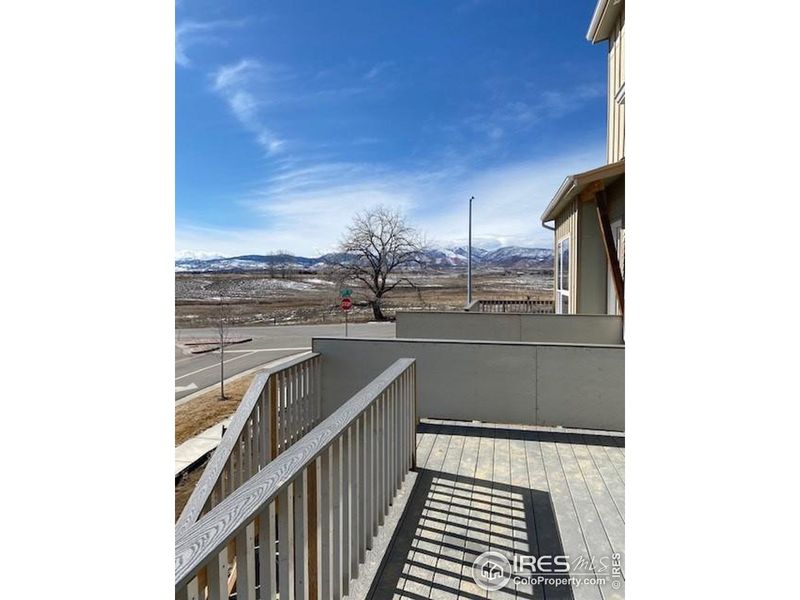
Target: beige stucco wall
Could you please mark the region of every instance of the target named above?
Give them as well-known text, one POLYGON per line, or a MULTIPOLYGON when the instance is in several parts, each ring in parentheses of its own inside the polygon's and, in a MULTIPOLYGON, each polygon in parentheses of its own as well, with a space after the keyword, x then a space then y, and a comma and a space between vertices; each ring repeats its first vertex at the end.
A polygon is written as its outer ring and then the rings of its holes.
POLYGON ((423 417, 503 423, 551 425, 620 431, 624 431, 624 347, 615 345, 574 345, 425 340, 360 339, 349 338, 313 338, 313 350, 322 354, 322 381, 323 415, 329 414, 400 357, 416 358, 418 416, 423 417))

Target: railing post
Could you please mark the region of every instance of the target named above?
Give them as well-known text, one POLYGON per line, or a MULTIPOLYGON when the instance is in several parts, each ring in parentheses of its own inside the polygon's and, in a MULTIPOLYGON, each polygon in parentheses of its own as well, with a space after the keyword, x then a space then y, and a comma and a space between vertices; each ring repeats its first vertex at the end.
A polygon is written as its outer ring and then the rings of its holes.
POLYGON ((350 516, 351 512, 350 493, 351 480, 350 465, 350 429, 348 428, 341 434, 342 448, 341 473, 342 474, 341 487, 341 515, 342 519, 341 532, 342 547, 341 551, 342 555, 341 561, 342 579, 342 595, 349 595, 350 569, 350 557, 351 547, 350 543, 351 529, 351 521, 350 516))
POLYGON ((412 382, 412 396, 411 398, 413 414, 412 423, 412 447, 413 451, 412 456, 412 468, 416 470, 417 466, 416 456, 417 454, 417 428, 418 424, 417 407, 417 395, 416 372, 416 363, 411 364, 412 382))
POLYGON ((275 504, 273 500, 259 517, 259 566, 260 600, 274 600, 277 589, 276 557, 275 550, 276 541, 275 512, 275 504))
POLYGON ((332 476, 331 481, 332 517, 332 551, 331 555, 332 561, 331 580, 332 600, 339 600, 343 597, 342 588, 342 549, 343 545, 342 532, 342 479, 341 475, 342 455, 341 449, 342 441, 340 436, 332 442, 331 449, 331 466, 332 476))
POLYGON ((332 600, 332 556, 333 552, 332 543, 333 524, 332 513, 331 474, 331 460, 332 448, 328 447, 321 455, 320 460, 319 498, 320 506, 320 519, 319 523, 320 535, 319 555, 320 561, 319 577, 320 600, 332 600))
POLYGON ((254 523, 250 523, 236 536, 237 576, 236 584, 237 600, 256 600, 255 591, 255 560, 254 537, 254 523))
POLYGON ((359 511, 360 481, 359 476, 360 472, 359 459, 361 448, 359 442, 359 420, 355 419, 348 429, 348 433, 350 440, 350 467, 349 472, 350 476, 349 497, 351 518, 350 519, 350 579, 357 579, 359 571, 360 522, 362 515, 359 511))
POLYGON ((227 600, 227 586, 229 570, 229 566, 226 559, 227 551, 217 553, 211 562, 207 567, 207 579, 209 600, 227 600))
POLYGON ((308 597, 312 600, 318 600, 319 596, 319 548, 320 536, 318 480, 320 465, 320 460, 316 459, 309 467, 307 471, 308 485, 308 504, 307 508, 308 522, 308 558, 307 562, 308 582, 308 597))
POLYGON ((358 543, 358 559, 359 563, 364 563, 366 552, 367 541, 370 536, 366 511, 366 489, 367 485, 366 478, 367 446, 366 439, 367 417, 366 412, 359 418, 358 431, 358 446, 359 450, 358 455, 358 479, 359 483, 358 490, 358 526, 359 530, 358 543))
POLYGON ((294 522, 294 560, 295 582, 295 600, 307 600, 309 596, 308 575, 308 551, 310 532, 308 514, 308 489, 306 481, 310 468, 303 470, 293 482, 294 522))
POLYGON ((376 405, 378 424, 378 433, 377 437, 378 451, 378 461, 376 471, 376 480, 377 500, 376 509, 379 527, 384 524, 386 487, 385 484, 386 471, 384 467, 386 463, 387 452, 387 434, 386 423, 385 394, 381 393, 376 401, 376 405))
POLYGON ((278 454, 278 443, 279 435, 278 431, 279 421, 279 403, 277 381, 277 375, 272 375, 269 379, 269 442, 267 447, 269 448, 269 459, 274 460, 278 454))
POLYGON ((380 448, 379 425, 379 410, 377 404, 372 404, 370 410, 371 427, 370 431, 371 435, 371 446, 372 455, 370 463, 371 468, 370 479, 370 489, 369 493, 370 501, 370 511, 372 535, 376 536, 378 531, 379 521, 378 513, 379 499, 379 482, 380 448))
POLYGON ((294 600, 295 591, 294 586, 294 536, 292 484, 288 484, 279 493, 276 501, 278 518, 278 552, 279 564, 278 579, 280 600, 294 600))

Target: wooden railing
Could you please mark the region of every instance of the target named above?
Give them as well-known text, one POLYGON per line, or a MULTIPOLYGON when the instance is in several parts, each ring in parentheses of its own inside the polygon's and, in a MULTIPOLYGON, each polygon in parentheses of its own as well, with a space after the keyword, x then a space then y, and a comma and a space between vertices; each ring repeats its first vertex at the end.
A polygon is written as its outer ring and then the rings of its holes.
POLYGON ((553 300, 535 300, 526 299, 522 300, 474 300, 465 310, 473 312, 508 313, 541 313, 545 314, 554 312, 554 304, 553 300))
POLYGON ((176 538, 180 536, 202 516, 227 497, 319 423, 321 416, 320 368, 322 363, 319 354, 310 354, 285 363, 274 369, 258 373, 249 387, 219 445, 210 460, 176 524, 176 538))
POLYGON ((414 359, 402 358, 397 361, 302 438, 268 464, 176 539, 175 566, 176 599, 224 599, 232 592, 230 573, 236 569, 235 590, 238 600, 290 600, 322 599, 338 600, 347 595, 403 481, 415 462, 416 386, 414 359))

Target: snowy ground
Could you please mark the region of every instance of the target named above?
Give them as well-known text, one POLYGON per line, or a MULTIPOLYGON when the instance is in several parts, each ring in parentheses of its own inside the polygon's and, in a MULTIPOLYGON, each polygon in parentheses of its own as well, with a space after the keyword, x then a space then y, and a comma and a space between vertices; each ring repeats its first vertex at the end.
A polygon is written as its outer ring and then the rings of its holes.
MULTIPOLYGON (((223 309, 234 322, 241 324, 272 324, 335 323, 343 321, 344 315, 340 308, 339 285, 320 274, 294 274, 284 278, 252 273, 236 274, 205 274, 175 273, 176 325, 180 327, 195 327, 208 326, 220 311, 219 299, 223 297, 225 305, 223 309)), ((384 301, 384 312, 390 316, 400 309, 435 310, 455 310, 463 308, 466 298, 466 273, 449 272, 408 275, 414 286, 402 282, 384 301)), ((499 270, 473 273, 473 297, 488 299, 552 298, 552 271, 503 271, 499 270)), ((368 295, 365 290, 356 286, 350 286, 353 290, 353 309, 348 316, 353 321, 365 321, 372 318, 372 312, 367 303, 368 295)))

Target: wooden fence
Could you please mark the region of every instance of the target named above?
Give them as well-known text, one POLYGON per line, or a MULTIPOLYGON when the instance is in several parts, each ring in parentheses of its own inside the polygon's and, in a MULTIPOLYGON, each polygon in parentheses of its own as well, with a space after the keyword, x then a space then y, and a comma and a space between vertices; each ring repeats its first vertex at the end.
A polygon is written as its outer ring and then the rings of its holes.
POLYGON ((297 358, 275 369, 258 373, 245 394, 224 435, 180 516, 176 525, 176 540, 202 516, 222 501, 313 428, 321 419, 321 400, 320 379, 321 359, 318 353, 297 358))
POLYGON ((552 300, 527 300, 475 300, 467 307, 466 311, 497 313, 533 313, 546 314, 554 312, 554 304, 552 300))
POLYGON ((176 600, 227 599, 234 590, 239 600, 290 600, 323 599, 338 600, 347 595, 403 481, 415 462, 416 394, 415 360, 402 357, 325 419, 222 500, 176 539, 175 560, 176 600))

